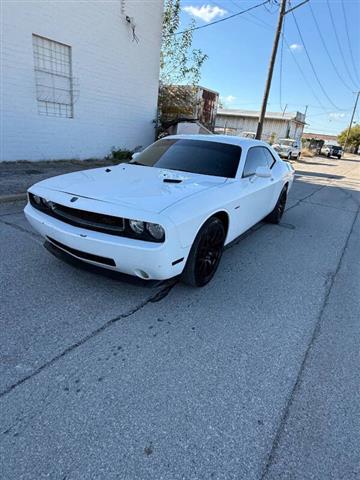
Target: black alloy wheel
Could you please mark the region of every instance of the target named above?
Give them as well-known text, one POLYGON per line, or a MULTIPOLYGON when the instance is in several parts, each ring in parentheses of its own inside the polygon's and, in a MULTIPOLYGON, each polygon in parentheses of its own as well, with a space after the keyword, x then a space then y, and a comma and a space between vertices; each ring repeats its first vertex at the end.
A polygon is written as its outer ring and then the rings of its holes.
POLYGON ((193 286, 201 287, 207 284, 213 277, 218 267, 222 255, 226 234, 223 222, 218 217, 212 217, 206 222, 200 230, 193 244, 183 273, 182 280, 186 283, 193 286))
POLYGON ((273 211, 263 220, 269 223, 273 223, 276 224, 280 223, 280 221, 284 213, 286 204, 287 196, 287 187, 285 186, 282 191, 276 204, 273 210, 273 211))

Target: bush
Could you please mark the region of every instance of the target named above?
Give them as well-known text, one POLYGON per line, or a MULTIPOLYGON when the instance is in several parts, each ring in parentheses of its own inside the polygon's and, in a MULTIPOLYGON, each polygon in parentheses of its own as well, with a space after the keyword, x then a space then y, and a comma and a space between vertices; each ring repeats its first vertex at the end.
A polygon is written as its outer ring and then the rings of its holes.
POLYGON ((116 149, 113 147, 111 151, 111 155, 109 157, 110 160, 115 160, 120 162, 125 162, 131 159, 134 152, 130 150, 124 149, 118 148, 120 149, 116 149))
POLYGON ((303 148, 301 152, 301 156, 304 157, 308 157, 312 158, 314 157, 316 152, 312 150, 311 150, 308 148, 303 148))

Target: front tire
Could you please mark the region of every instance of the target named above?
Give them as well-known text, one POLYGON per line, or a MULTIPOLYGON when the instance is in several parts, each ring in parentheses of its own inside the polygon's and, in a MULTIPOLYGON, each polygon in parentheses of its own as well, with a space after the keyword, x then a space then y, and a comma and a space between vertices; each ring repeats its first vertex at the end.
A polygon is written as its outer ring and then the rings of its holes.
POLYGON ((285 210, 286 203, 287 197, 287 186, 285 186, 282 191, 276 204, 273 210, 264 220, 266 222, 276 224, 280 223, 280 221, 282 217, 285 210))
POLYGON ((218 218, 214 216, 207 220, 201 228, 196 237, 190 251, 185 268, 182 275, 182 281, 190 286, 199 287, 205 286, 213 277, 219 265, 223 250, 226 234, 223 222, 218 218))

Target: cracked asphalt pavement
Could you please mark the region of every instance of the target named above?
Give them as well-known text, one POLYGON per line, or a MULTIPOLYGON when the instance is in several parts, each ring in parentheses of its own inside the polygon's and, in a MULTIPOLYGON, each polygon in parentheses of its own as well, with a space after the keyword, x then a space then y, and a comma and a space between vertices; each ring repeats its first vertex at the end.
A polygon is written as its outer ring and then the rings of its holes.
POLYGON ((152 284, 102 276, 60 261, 43 249, 41 240, 24 219, 21 202, 0 205, 1 302, 0 319, 0 478, 6 480, 83 480, 94 479, 149 480, 276 480, 351 480, 360 479, 360 261, 360 159, 337 160, 317 157, 296 162, 297 175, 281 225, 260 224, 226 249, 216 278, 204 289, 192 289, 180 284, 152 284))

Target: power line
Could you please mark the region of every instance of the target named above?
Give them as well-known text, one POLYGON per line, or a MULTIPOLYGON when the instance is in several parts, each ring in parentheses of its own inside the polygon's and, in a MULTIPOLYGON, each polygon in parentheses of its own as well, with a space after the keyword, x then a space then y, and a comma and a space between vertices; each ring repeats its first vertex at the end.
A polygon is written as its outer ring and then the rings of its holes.
POLYGON ((359 76, 358 76, 356 64, 354 58, 353 52, 352 45, 350 40, 349 31, 346 13, 344 4, 344 0, 341 0, 342 9, 345 23, 345 29, 347 36, 348 43, 350 54, 351 59, 354 72, 356 79, 360 82, 359 76))
POLYGON ((325 111, 326 113, 326 109, 318 97, 315 91, 310 83, 307 78, 297 59, 288 42, 285 36, 284 35, 284 40, 287 46, 287 47, 290 52, 295 63, 305 82, 311 91, 314 97, 318 103, 321 109, 325 111))
POLYGON ((340 74, 336 65, 332 58, 328 48, 322 34, 317 20, 312 8, 311 3, 309 3, 309 7, 315 24, 321 40, 324 48, 330 61, 335 72, 340 80, 346 88, 352 92, 354 88, 352 88, 348 85, 340 74))
MULTIPOLYGON (((319 108, 323 110, 327 114, 331 113, 326 110, 325 106, 321 102, 312 86, 308 80, 295 55, 288 42, 284 33, 282 33, 282 40, 284 40, 289 51, 300 73, 309 89, 313 95, 314 99, 318 102, 318 106, 310 105, 313 108, 319 108)), ((270 29, 268 30, 273 30, 273 26, 258 17, 252 13, 248 14, 262 24, 263 28, 270 29)), ((235 3, 234 1, 231 3, 235 3)))
POLYGON ((278 46, 280 38, 282 31, 283 22, 286 12, 286 4, 287 0, 281 0, 278 18, 274 38, 272 49, 269 61, 268 72, 266 80, 263 98, 258 121, 257 126, 256 134, 255 139, 261 140, 267 105, 268 100, 270 92, 274 68, 277 54, 278 46))
POLYGON ((337 31, 335 22, 334 20, 332 11, 330 5, 329 0, 325 0, 327 1, 327 5, 329 12, 333 29, 338 47, 341 55, 348 75, 353 84, 358 88, 357 84, 354 81, 351 74, 346 61, 345 62, 345 57, 337 31))
MULTIPOLYGON (((260 22, 261 22, 261 19, 260 19, 253 14, 252 13, 248 13, 248 15, 243 17, 242 20, 244 20, 260 27, 264 27, 263 26, 260 22), (253 19, 248 18, 248 17, 252 17, 253 19)), ((237 9, 241 8, 239 4, 237 4, 234 0, 230 0, 233 5, 237 7, 237 9)), ((230 13, 235 13, 234 10, 228 8, 228 11, 232 12, 230 13)), ((271 31, 273 31, 273 27, 271 27, 271 31)))
MULTIPOLYGON (((308 87, 311 91, 314 97, 318 104, 315 108, 320 108, 327 114, 329 113, 321 102, 301 67, 284 34, 282 32, 282 41, 285 41, 287 47, 299 71, 308 87)), ((171 35, 176 35, 190 31, 201 29, 212 25, 235 17, 248 12, 266 4, 271 2, 267 0, 265 2, 255 5, 245 10, 241 11, 229 16, 211 23, 201 26, 179 32, 171 35)), ((272 30, 273 26, 251 13, 248 14, 263 25, 256 24, 259 26, 272 30)), ((234 5, 239 6, 235 1, 231 0, 234 5)), ((249 21, 251 20, 245 17, 245 19, 249 21)))
MULTIPOLYGON (((312 86, 307 79, 305 74, 300 65, 295 55, 286 39, 285 33, 282 33, 283 39, 284 39, 288 49, 290 52, 294 61, 304 80, 307 85, 311 91, 313 95, 319 106, 310 106, 314 108, 320 108, 327 114, 332 112, 327 111, 323 104, 322 104, 312 86)), ((272 29, 273 27, 268 23, 252 14, 248 14, 257 20, 262 23, 264 28, 272 29)), ((347 109, 341 109, 334 106, 339 110, 345 111, 347 109)), ((311 6, 309 1, 310 6, 313 16, 314 16, 311 6)), ((320 30, 319 29, 319 33, 323 41, 320 30)), ((317 23, 316 18, 314 18, 315 23, 317 23)), ((326 43, 325 45, 324 45, 327 50, 326 43)), ((334 66, 334 67, 336 71, 336 66, 334 66)), ((350 88, 351 92, 353 90, 350 88)))
MULTIPOLYGON (((315 100, 318 102, 318 106, 309 105, 312 107, 316 108, 320 108, 327 114, 329 113, 319 99, 311 84, 310 84, 295 55, 286 39, 285 33, 282 33, 282 40, 284 40, 288 49, 291 54, 294 61, 304 80, 307 85, 311 91, 313 95, 315 100)), ((253 14, 248 14, 263 24, 263 28, 271 29, 272 31, 273 27, 270 24, 261 19, 257 17, 253 14)), ((280 101, 280 105, 282 103, 281 99, 280 101)))
POLYGON ((266 0, 261 3, 255 5, 246 9, 229 16, 220 19, 206 24, 204 25, 194 27, 178 32, 171 34, 168 36, 173 36, 182 34, 202 29, 228 20, 251 11, 264 5, 268 3, 269 3, 270 0, 266 0))
POLYGON ((301 40, 307 57, 312 70, 315 77, 324 95, 332 106, 337 110, 341 110, 331 99, 327 93, 319 78, 313 63, 311 59, 305 43, 302 34, 295 16, 294 12, 291 12, 297 29, 299 35, 301 40))

